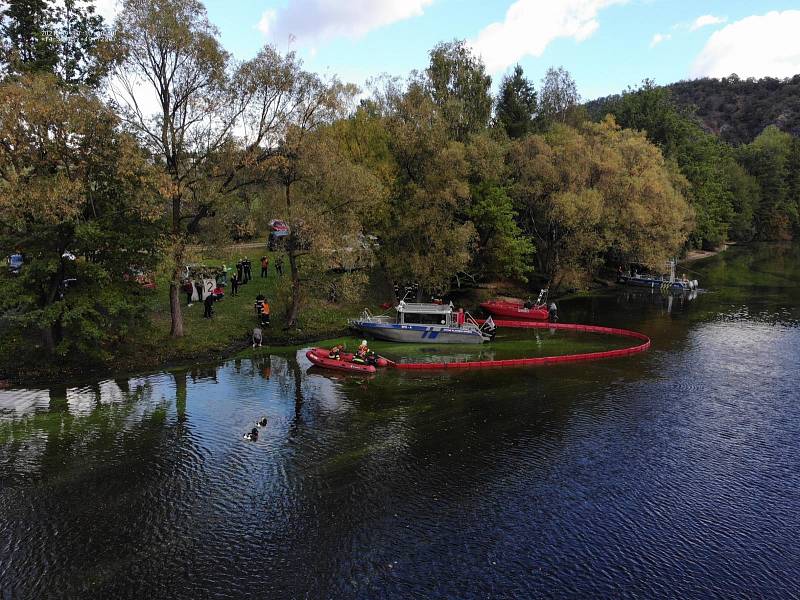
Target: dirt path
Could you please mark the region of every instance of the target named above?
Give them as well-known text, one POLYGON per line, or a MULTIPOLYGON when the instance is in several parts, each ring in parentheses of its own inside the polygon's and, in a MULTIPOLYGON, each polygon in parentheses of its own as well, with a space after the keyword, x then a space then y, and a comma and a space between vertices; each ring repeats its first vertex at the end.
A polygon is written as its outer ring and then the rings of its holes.
POLYGON ((718 254, 726 250, 730 246, 735 244, 731 242, 730 243, 724 244, 718 249, 713 251, 695 250, 689 251, 685 257, 679 261, 679 264, 684 264, 707 258, 718 254))
MULTIPOLYGON (((221 247, 230 250, 239 248, 243 249, 248 248, 262 248, 266 249, 266 242, 260 241, 254 241, 256 242, 239 243, 226 245, 221 247)), ((197 244, 187 245, 187 249, 194 251, 201 251, 208 247, 208 245, 197 244)))

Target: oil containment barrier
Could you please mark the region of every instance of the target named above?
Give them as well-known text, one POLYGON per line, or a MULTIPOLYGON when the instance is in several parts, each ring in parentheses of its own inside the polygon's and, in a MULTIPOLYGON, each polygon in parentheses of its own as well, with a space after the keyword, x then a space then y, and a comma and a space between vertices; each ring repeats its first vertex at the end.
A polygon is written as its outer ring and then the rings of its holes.
POLYGON ((417 363, 399 363, 391 362, 390 366, 400 369, 411 370, 466 369, 532 366, 620 357, 627 356, 646 351, 650 346, 651 342, 649 337, 641 333, 625 329, 569 323, 555 323, 528 321, 494 320, 496 327, 520 328, 557 329, 634 338, 642 343, 627 348, 586 353, 515 359, 455 362, 417 363))

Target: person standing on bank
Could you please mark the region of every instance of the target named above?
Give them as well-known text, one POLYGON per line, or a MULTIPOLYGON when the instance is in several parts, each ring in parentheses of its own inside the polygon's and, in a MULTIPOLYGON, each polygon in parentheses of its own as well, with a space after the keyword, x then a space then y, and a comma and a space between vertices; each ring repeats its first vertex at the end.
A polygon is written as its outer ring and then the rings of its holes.
POLYGON ((262 256, 261 261, 261 277, 264 278, 268 277, 268 273, 269 259, 267 256, 262 256))
POLYGON ((280 256, 276 259, 275 264, 275 268, 278 275, 282 277, 283 273, 283 258, 284 257, 280 256))
POLYGON ((236 264, 236 273, 240 284, 244 283, 243 274, 243 259, 240 259, 236 264))
POLYGON ((249 282, 252 278, 251 265, 251 261, 246 256, 243 262, 244 269, 245 282, 249 282))
POLYGON ((262 303, 261 312, 261 323, 262 327, 270 325, 270 306, 267 300, 265 298, 262 303))
POLYGON ((203 302, 204 304, 204 313, 203 318, 212 318, 214 298, 210 293, 203 302))
POLYGON ((194 284, 188 279, 182 286, 184 292, 187 296, 187 306, 192 306, 192 298, 194 290, 194 284))
POLYGON ((232 296, 238 296, 239 280, 238 275, 234 273, 231 277, 232 296))

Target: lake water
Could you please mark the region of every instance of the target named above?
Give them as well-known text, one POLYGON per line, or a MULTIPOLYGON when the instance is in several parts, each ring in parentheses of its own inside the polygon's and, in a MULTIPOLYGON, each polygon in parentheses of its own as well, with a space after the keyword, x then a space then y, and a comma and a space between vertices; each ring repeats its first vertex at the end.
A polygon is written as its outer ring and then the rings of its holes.
MULTIPOLYGON (((145 598, 295 598, 766 597, 799 597, 800 583, 800 246, 738 247, 691 267, 707 292, 692 299, 624 290, 561 303, 561 320, 625 327, 649 334, 654 343, 648 352, 626 358, 546 367, 462 372, 384 372, 368 378, 310 370, 303 353, 270 354, 178 371, 71 386, 0 391, 0 598, 145 598), (241 439, 263 413, 270 421, 256 443, 241 439)), ((547 350, 570 342, 545 331, 523 342, 547 350)))

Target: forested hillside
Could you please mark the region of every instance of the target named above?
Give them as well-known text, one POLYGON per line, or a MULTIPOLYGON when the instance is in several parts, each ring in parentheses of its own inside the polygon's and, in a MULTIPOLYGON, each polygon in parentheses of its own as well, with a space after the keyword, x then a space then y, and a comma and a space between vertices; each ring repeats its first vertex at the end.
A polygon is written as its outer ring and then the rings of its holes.
MULTIPOLYGON (((720 79, 706 78, 689 81, 682 81, 664 86, 669 92, 676 105, 681 111, 695 116, 705 131, 716 135, 729 144, 738 145, 750 143, 768 126, 772 125, 795 136, 800 136, 800 73, 791 78, 782 80, 770 77, 741 79, 735 75, 720 79)), ((592 117, 596 119, 602 117, 609 103, 620 97, 616 95, 587 102, 586 107, 592 117)))
POLYGON ((692 243, 698 246, 713 247, 728 239, 747 241, 754 239, 767 240, 792 240, 800 225, 800 138, 769 123, 750 143, 735 145, 728 143, 720 136, 707 132, 697 118, 678 103, 670 87, 660 87, 646 80, 641 87, 587 106, 587 112, 597 121, 612 115, 620 126, 645 132, 650 141, 660 147, 665 157, 676 164, 687 182, 686 193, 695 211, 696 225, 691 236, 692 243))

